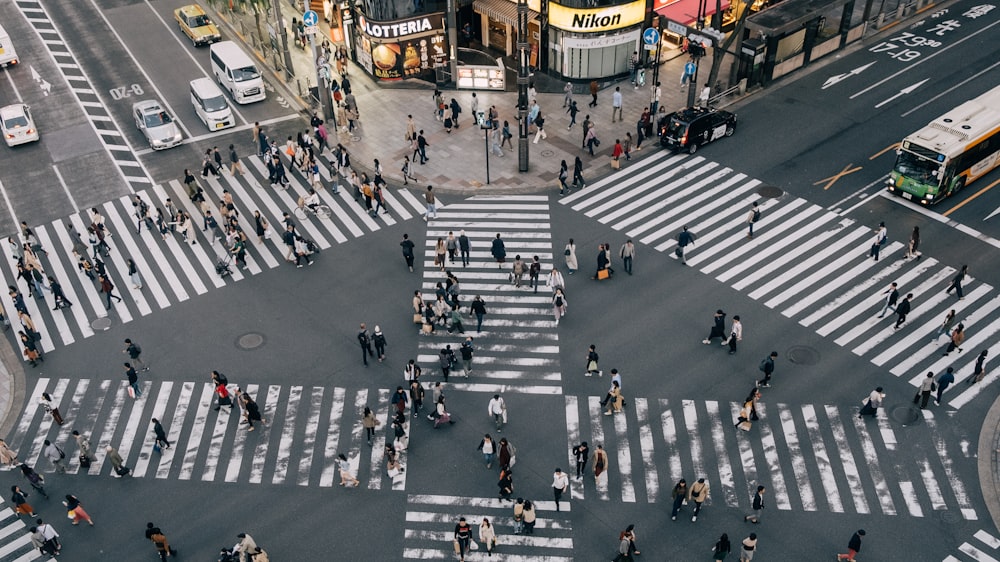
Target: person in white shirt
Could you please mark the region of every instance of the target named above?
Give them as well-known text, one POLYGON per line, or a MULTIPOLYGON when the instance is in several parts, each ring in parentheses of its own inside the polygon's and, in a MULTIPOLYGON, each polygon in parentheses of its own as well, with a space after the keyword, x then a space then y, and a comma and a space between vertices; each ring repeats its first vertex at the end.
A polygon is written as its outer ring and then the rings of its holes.
POLYGON ((314 189, 310 189, 308 195, 304 199, 304 205, 315 211, 317 206, 320 204, 320 199, 318 195, 314 189))
POLYGON ((551 288, 554 293, 556 289, 565 289, 565 282, 564 277, 560 271, 556 268, 554 266, 547 280, 547 286, 551 288))
POLYGON ((498 432, 502 431, 503 426, 506 422, 506 407, 503 398, 498 394, 494 394, 488 405, 488 415, 490 415, 494 418, 496 426, 498 432))
POLYGON ((557 512, 560 511, 560 500, 562 495, 568 488, 569 483, 568 476, 557 467, 554 472, 552 485, 555 503, 557 512))

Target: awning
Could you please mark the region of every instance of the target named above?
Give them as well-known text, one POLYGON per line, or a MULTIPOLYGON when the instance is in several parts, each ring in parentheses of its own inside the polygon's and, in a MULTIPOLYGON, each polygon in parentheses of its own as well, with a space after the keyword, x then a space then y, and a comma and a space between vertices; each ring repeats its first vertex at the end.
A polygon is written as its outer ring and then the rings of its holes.
MULTIPOLYGON (((488 16, 492 20, 499 21, 512 26, 517 26, 517 4, 508 0, 474 0, 473 5, 473 10, 478 13, 488 16)), ((529 9, 528 14, 528 20, 538 19, 539 13, 529 9)))
MULTIPOLYGON (((686 25, 694 24, 698 18, 699 6, 701 2, 705 2, 705 17, 708 17, 716 13, 716 0, 654 0, 654 11, 660 15, 668 19, 686 25)), ((730 7, 730 0, 722 0, 721 4, 721 8, 723 12, 730 7)))

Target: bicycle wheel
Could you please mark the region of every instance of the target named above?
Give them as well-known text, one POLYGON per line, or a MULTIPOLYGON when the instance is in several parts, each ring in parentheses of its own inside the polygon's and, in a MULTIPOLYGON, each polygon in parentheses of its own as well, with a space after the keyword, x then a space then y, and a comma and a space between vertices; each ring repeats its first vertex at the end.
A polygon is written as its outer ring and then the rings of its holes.
POLYGON ((331 214, 331 210, 329 206, 323 205, 318 205, 315 212, 318 217, 323 219, 328 218, 331 214))
POLYGON ((293 213, 297 218, 301 220, 305 220, 308 216, 308 212, 306 211, 304 207, 294 207, 293 213))

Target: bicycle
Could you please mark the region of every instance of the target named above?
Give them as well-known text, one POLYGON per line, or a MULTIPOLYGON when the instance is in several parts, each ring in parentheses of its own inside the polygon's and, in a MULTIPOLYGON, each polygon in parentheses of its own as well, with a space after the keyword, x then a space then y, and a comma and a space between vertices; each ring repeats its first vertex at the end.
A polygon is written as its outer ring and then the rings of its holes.
POLYGON ((303 204, 304 205, 299 205, 294 208, 293 213, 298 219, 303 220, 307 219, 311 214, 322 219, 329 218, 331 214, 331 210, 330 207, 324 204, 318 204, 313 208, 303 204))

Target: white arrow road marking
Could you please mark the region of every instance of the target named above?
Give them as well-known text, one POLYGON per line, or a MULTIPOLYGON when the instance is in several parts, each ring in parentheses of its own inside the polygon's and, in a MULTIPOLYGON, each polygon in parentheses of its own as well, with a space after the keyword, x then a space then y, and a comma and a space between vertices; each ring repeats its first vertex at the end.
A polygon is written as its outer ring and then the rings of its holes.
POLYGON ((878 108, 889 103, 897 98, 907 94, 911 93, 928 81, 929 79, 924 80, 901 90, 898 93, 891 97, 876 105, 875 108, 878 108))
POLYGON ((842 74, 832 76, 826 80, 821 89, 825 89, 838 83, 854 75, 858 75, 865 70, 875 64, 875 61, 872 62, 842 74))

